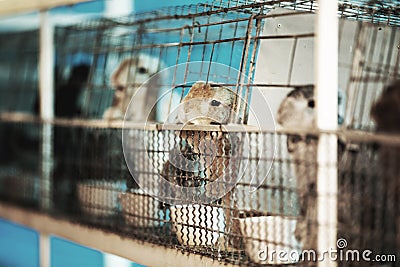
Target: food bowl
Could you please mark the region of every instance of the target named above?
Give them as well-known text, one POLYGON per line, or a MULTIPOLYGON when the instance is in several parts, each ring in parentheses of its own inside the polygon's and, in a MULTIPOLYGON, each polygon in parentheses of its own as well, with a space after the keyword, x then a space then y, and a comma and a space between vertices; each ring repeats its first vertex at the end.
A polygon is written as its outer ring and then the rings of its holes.
POLYGON ((81 182, 77 184, 77 192, 78 198, 82 211, 88 215, 106 217, 115 215, 118 211, 118 195, 123 189, 124 191, 125 183, 120 181, 108 181, 88 180, 90 181, 81 182))
POLYGON ((290 217, 276 216, 261 216, 257 217, 249 217, 239 219, 240 224, 240 228, 242 235, 245 239, 245 249, 246 253, 253 262, 260 264, 292 264, 298 262, 301 251, 301 244, 297 241, 295 237, 296 219, 290 217))
POLYGON ((163 210, 159 209, 160 202, 148 195, 145 195, 142 191, 138 190, 137 191, 131 192, 121 193, 119 196, 119 200, 121 204, 123 216, 127 224, 132 226, 139 227, 145 227, 160 226, 163 224, 163 220, 167 219, 163 210))
POLYGON ((170 207, 171 213, 172 229, 175 233, 180 244, 188 246, 215 246, 222 239, 225 228, 225 216, 222 208, 200 205, 178 205, 170 207))

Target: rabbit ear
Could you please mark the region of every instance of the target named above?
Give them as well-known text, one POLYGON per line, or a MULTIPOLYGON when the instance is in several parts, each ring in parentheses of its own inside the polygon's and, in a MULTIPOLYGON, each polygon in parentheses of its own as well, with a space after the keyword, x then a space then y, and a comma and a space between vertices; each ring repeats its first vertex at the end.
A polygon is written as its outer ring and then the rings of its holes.
POLYGON ((123 84, 126 85, 128 81, 127 81, 129 69, 137 63, 137 59, 132 58, 128 58, 121 62, 120 64, 114 72, 112 73, 110 78, 111 84, 114 88, 123 84), (125 78, 123 74, 127 74, 125 78))
POLYGON ((214 96, 215 92, 214 91, 211 87, 210 84, 206 84, 203 82, 195 82, 197 83, 193 84, 188 93, 182 101, 183 102, 190 101, 188 100, 199 98, 206 98, 210 99, 214 96))

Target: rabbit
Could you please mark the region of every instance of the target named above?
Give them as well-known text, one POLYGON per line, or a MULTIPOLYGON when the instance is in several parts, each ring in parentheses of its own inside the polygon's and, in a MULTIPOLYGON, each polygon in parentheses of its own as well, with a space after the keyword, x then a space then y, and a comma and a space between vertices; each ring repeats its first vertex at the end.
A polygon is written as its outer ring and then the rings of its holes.
MULTIPOLYGON (((233 235, 238 236, 239 232, 234 230, 232 224, 232 217, 239 217, 236 211, 231 212, 233 202, 227 186, 234 184, 238 176, 239 164, 235 159, 240 152, 240 140, 239 135, 219 131, 215 132, 196 130, 181 130, 179 133, 180 146, 179 151, 182 154, 184 162, 176 162, 179 164, 172 164, 175 157, 170 154, 170 158, 163 166, 162 177, 172 183, 188 187, 197 187, 200 199, 207 199, 219 204, 223 203, 227 208, 225 213, 226 231, 232 230, 233 235), (195 167, 192 171, 183 170, 187 161, 195 162, 195 167), (221 193, 226 193, 222 198, 221 193)), ((236 115, 238 98, 235 92, 229 88, 216 84, 199 81, 193 84, 188 93, 182 100, 178 108, 178 112, 175 123, 198 125, 198 126, 215 124, 220 125, 228 124, 232 116, 236 115)), ((229 245, 234 246, 237 240, 229 240, 229 245)))
POLYGON ((282 102, 279 107, 277 114, 277 122, 286 128, 315 128, 315 118, 314 109, 315 105, 314 94, 314 86, 306 86, 304 87, 298 87, 291 91, 282 102))
MULTIPOLYGON (((154 109, 151 108, 156 104, 158 95, 161 88, 161 82, 160 77, 165 78, 157 73, 163 70, 165 66, 163 61, 159 58, 141 52, 137 56, 124 59, 120 63, 110 76, 110 81, 111 85, 115 90, 113 98, 112 105, 104 111, 102 117, 106 120, 127 120, 133 122, 139 122, 143 123, 149 120, 155 120, 156 115, 154 109), (131 99, 135 96, 134 106, 128 109, 131 99)), ((104 155, 124 158, 121 149, 115 143, 104 149, 104 155)), ((126 175, 126 182, 129 189, 138 187, 136 182, 130 175, 126 175)), ((135 142, 134 147, 140 147, 135 142)), ((138 172, 131 175, 137 176, 138 172)))
MULTIPOLYGON (((223 124, 227 124, 230 118, 231 112, 236 111, 235 100, 235 93, 229 88, 208 83, 200 82, 196 82, 190 89, 187 95, 182 99, 181 104, 178 109, 178 114, 177 123, 200 125, 223 124)), ((211 136, 211 132, 205 132, 181 131, 180 135, 191 147, 194 153, 206 154, 206 149, 213 150, 217 149, 219 154, 224 152, 221 150, 221 146, 218 150, 214 145, 215 143, 211 140, 215 138, 221 141, 222 133, 219 132, 217 137, 211 136)))
MULTIPOLYGON (((316 127, 316 120, 314 112, 315 105, 314 92, 314 86, 310 85, 302 87, 297 87, 288 94, 285 99, 281 103, 277 113, 277 122, 286 128, 295 128, 299 127, 303 129, 306 128, 310 128, 311 129, 316 127)), ((339 89, 338 98, 338 124, 340 125, 344 122, 345 99, 345 95, 342 90, 339 89)))
MULTIPOLYGON (((363 154, 359 149, 349 149, 348 144, 343 142, 342 138, 339 135, 338 142, 338 218, 339 222, 338 229, 338 238, 345 238, 348 242, 354 246, 362 246, 369 249, 377 249, 376 244, 367 238, 363 238, 359 240, 360 229, 368 229, 363 223, 361 219, 351 212, 357 207, 361 214, 369 216, 368 213, 372 213, 374 208, 374 202, 367 199, 361 200, 365 193, 357 183, 364 182, 365 177, 361 175, 354 176, 354 170, 363 167, 356 164, 363 164, 361 158, 363 154), (362 201, 362 205, 354 206, 359 204, 358 201, 362 201), (354 239, 353 233, 357 233, 354 239)), ((318 169, 317 160, 318 136, 310 135, 288 135, 287 140, 287 148, 291 158, 295 164, 294 168, 294 172, 297 179, 297 187, 299 191, 299 198, 300 214, 296 228, 296 238, 303 243, 303 249, 317 249, 317 175, 318 169)), ((316 127, 316 121, 314 91, 313 85, 312 86, 298 87, 291 91, 282 102, 277 113, 277 122, 285 128, 298 129, 312 129, 316 127)), ((339 94, 339 104, 343 104, 344 97, 339 94)), ((343 121, 341 113, 338 117, 338 122, 343 121)), ((375 185, 369 185, 373 189, 375 185)))
MULTIPOLYGON (((236 94, 229 88, 210 83, 196 82, 190 89, 188 93, 182 100, 181 104, 178 109, 178 116, 177 121, 178 123, 198 125, 226 124, 230 121, 231 112, 235 112, 237 105, 235 104, 236 94)), ((212 161, 212 157, 206 155, 212 151, 218 155, 226 154, 231 149, 227 135, 220 132, 216 133, 209 132, 189 131, 180 131, 180 136, 184 139, 194 152, 205 156, 201 157, 204 161, 203 163, 209 165, 212 161)), ((208 170, 214 174, 209 173, 208 179, 214 180, 221 175, 221 170, 208 170)))
MULTIPOLYGON (((231 89, 213 84, 200 81, 193 84, 188 93, 182 100, 178 108, 178 113, 175 123, 198 125, 227 124, 235 101, 235 94, 231 89)), ((213 166, 209 164, 213 161, 215 153, 219 155, 224 153, 222 143, 223 136, 221 132, 215 134, 210 132, 181 130, 179 136, 182 143, 179 149, 183 157, 179 158, 184 162, 175 162, 167 161, 164 165, 162 176, 168 180, 172 177, 175 181, 177 176, 190 177, 198 176, 195 180, 200 178, 200 173, 198 170, 188 171, 181 170, 179 166, 184 167, 186 160, 195 161, 198 167, 206 165, 213 166), (210 154, 214 154, 210 156, 206 155, 206 151, 210 154), (213 141, 217 138, 217 142, 213 141)), ((219 177, 216 168, 205 168, 207 178, 214 180, 219 177)), ((191 184, 198 187, 201 183, 197 181, 193 183, 185 181, 186 184, 191 184)), ((227 144, 224 148, 229 150, 227 144)))
MULTIPOLYGON (((302 242, 305 249, 316 249, 317 235, 316 221, 317 219, 317 208, 316 203, 317 191, 317 175, 318 169, 317 162, 318 136, 310 134, 296 135, 290 133, 287 137, 287 149, 294 164, 294 172, 297 179, 297 187, 299 191, 300 218, 297 225, 296 234, 297 239, 302 242)), ((277 114, 277 120, 278 124, 287 129, 312 130, 316 128, 316 122, 314 86, 310 85, 309 86, 297 87, 290 91, 280 105, 277 114)), ((339 88, 338 101, 338 124, 340 125, 344 120, 344 115, 345 95, 339 88)), ((344 159, 345 147, 343 140, 338 139, 338 156, 339 162, 344 159)), ((356 156, 348 153, 351 157, 356 156)))
MULTIPOLYGON (((307 249, 316 249, 317 229, 313 223, 316 221, 316 196, 317 160, 317 156, 318 140, 316 136, 310 135, 287 135, 287 149, 295 165, 294 169, 297 180, 297 186, 299 193, 300 217, 296 227, 296 238, 303 243, 303 247, 307 249)), ((314 90, 314 86, 296 87, 289 93, 279 106, 277 114, 277 122, 285 128, 292 129, 311 129, 316 127, 314 90)))
POLYGON ((177 123, 187 123, 197 125, 223 124, 227 124, 230 118, 231 111, 236 111, 237 104, 235 104, 236 94, 230 89, 226 87, 220 86, 217 84, 207 84, 203 82, 196 82, 191 88, 186 96, 183 98, 182 103, 179 107, 177 123))
MULTIPOLYGON (((399 209, 400 179, 400 168, 398 164, 400 160, 400 145, 387 145, 381 144, 378 148, 378 155, 380 167, 379 171, 383 186, 384 198, 386 202, 383 213, 384 219, 387 223, 384 227, 384 236, 382 241, 387 241, 383 244, 386 249, 385 253, 398 253, 400 246, 400 213, 399 209), (395 240, 392 239, 395 235, 395 240)), ((381 132, 389 134, 400 134, 400 80, 397 80, 384 89, 381 95, 371 107, 371 116, 376 125, 377 132, 381 132)))
MULTIPOLYGON (((199 81, 192 85, 187 95, 182 99, 181 104, 178 108, 178 113, 176 123, 190 124, 195 125, 228 124, 231 114, 236 111, 236 94, 229 88, 210 83, 199 81)), ((195 160, 199 166, 205 166, 203 180, 213 181, 224 175, 225 169, 229 162, 229 157, 222 157, 228 155, 236 148, 231 142, 232 137, 225 133, 217 132, 212 132, 183 130, 179 132, 180 140, 184 143, 180 150, 185 158, 195 160)), ((196 173, 199 177, 201 172, 197 170, 188 173, 180 171, 178 166, 173 166, 170 159, 164 165, 162 176, 168 180, 172 177, 176 180, 176 176, 189 173, 191 177, 196 173)), ((198 186, 200 182, 196 182, 192 185, 198 186)), ((178 165, 182 164, 178 162, 178 165)))
MULTIPOLYGON (((133 122, 144 122, 147 118, 150 112, 149 108, 157 101, 158 89, 159 84, 155 85, 149 82, 150 77, 156 74, 164 65, 162 61, 158 58, 150 56, 146 54, 140 54, 136 57, 128 58, 122 61, 110 77, 112 87, 115 89, 112 105, 105 110, 102 117, 107 120, 119 120, 124 119, 125 114, 132 97, 136 94, 137 99, 134 110, 131 114, 127 114, 127 119, 133 122), (142 86, 145 87, 140 90, 138 89, 142 86)), ((150 119, 154 119, 155 114, 150 114, 150 119)))

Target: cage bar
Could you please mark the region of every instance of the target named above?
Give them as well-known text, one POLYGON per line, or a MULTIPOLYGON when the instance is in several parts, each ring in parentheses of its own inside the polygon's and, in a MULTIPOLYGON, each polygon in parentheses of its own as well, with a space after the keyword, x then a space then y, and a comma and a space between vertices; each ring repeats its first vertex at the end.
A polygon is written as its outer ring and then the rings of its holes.
MULTIPOLYGON (((53 27, 48 18, 48 14, 44 12, 41 16, 40 43, 40 55, 39 66, 40 82, 39 86, 40 98, 40 115, 43 120, 51 120, 54 116, 54 90, 53 73, 54 51, 53 27)), ((49 209, 51 205, 50 197, 52 190, 51 174, 52 170, 52 124, 44 124, 42 132, 43 136, 42 137, 42 176, 43 176, 41 189, 42 199, 44 202, 42 203, 43 209, 49 209)))
MULTIPOLYGON (((318 129, 331 130, 336 130, 338 121, 337 117, 338 111, 338 103, 334 100, 338 99, 338 33, 338 22, 337 13, 338 1, 318 1, 319 7, 317 16, 316 35, 316 97, 316 103, 317 107, 316 111, 317 125, 318 129)), ((318 230, 318 251, 328 251, 333 248, 336 248, 337 236, 337 184, 337 170, 335 166, 337 162, 337 138, 333 135, 319 135, 318 152, 317 198, 318 230)), ((329 260, 325 260, 318 263, 318 266, 337 266, 337 262, 333 262, 329 260)))

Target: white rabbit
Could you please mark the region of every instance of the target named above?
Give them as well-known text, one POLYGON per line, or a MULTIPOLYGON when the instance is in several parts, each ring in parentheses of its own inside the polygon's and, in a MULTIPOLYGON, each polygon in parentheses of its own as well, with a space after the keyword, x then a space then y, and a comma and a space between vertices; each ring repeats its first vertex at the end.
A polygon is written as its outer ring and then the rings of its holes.
POLYGON ((132 58, 128 58, 122 61, 117 68, 112 74, 110 79, 112 86, 115 90, 112 106, 105 110, 103 114, 103 119, 114 120, 123 119, 132 97, 136 94, 135 99, 135 107, 130 114, 127 114, 129 120, 135 122, 144 122, 152 107, 156 103, 158 94, 159 85, 150 84, 148 81, 150 77, 157 73, 159 69, 163 68, 163 64, 159 58, 154 57, 144 54, 140 54, 136 57, 132 58), (137 90, 142 86, 142 90, 137 90))
MULTIPOLYGON (((292 162, 295 164, 294 169, 295 175, 297 179, 297 186, 299 193, 300 216, 296 228, 296 238, 303 243, 304 249, 316 249, 317 228, 315 226, 316 218, 316 204, 317 152, 318 138, 310 135, 305 136, 295 135, 288 135, 287 140, 287 148, 290 154, 292 162)), ((313 86, 306 86, 293 89, 282 102, 278 110, 277 117, 277 122, 285 128, 292 129, 310 129, 315 127, 315 114, 314 109, 315 105, 314 94, 314 90, 313 86)))
MULTIPOLYGON (((294 173, 296 178, 299 197, 300 214, 296 229, 296 238, 303 243, 303 249, 316 249, 317 239, 317 175, 318 167, 317 160, 318 136, 313 135, 295 134, 291 134, 287 136, 287 146, 294 168, 294 173)), ((364 227, 360 223, 360 219, 351 211, 356 208, 365 213, 371 212, 371 206, 364 200, 364 207, 354 207, 359 200, 356 199, 363 196, 359 185, 361 177, 357 176, 353 177, 355 170, 359 169, 361 164, 359 147, 350 146, 350 143, 343 143, 343 141, 339 136, 338 145, 338 217, 339 222, 338 233, 338 237, 344 238, 349 242, 356 245, 353 233, 358 231, 364 227)), ((316 120, 314 90, 313 86, 306 86, 293 89, 282 102, 278 110, 277 117, 277 122, 285 128, 293 130, 315 129, 316 125, 316 120)), ((338 121, 339 123, 343 121, 342 105, 344 105, 344 94, 339 90, 339 108, 338 121)), ((369 242, 368 249, 372 249, 374 244, 369 242)))

